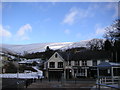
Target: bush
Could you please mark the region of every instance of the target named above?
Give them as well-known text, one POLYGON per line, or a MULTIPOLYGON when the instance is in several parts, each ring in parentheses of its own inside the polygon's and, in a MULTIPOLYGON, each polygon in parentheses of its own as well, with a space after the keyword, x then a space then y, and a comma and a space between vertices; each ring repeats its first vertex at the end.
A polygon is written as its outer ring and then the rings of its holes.
POLYGON ((17 73, 17 67, 11 62, 9 62, 9 64, 8 62, 6 66, 5 64, 5 69, 6 69, 5 73, 17 73))

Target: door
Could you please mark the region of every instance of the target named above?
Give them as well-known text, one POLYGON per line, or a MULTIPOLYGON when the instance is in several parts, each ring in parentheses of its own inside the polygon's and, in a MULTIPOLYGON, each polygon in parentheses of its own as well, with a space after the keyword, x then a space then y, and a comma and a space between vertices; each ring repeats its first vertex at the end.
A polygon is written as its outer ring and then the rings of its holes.
POLYGON ((62 73, 64 72, 60 71, 49 71, 49 79, 52 80, 60 80, 62 76, 62 73))
POLYGON ((71 69, 66 69, 66 79, 71 79, 72 77, 72 73, 71 69))

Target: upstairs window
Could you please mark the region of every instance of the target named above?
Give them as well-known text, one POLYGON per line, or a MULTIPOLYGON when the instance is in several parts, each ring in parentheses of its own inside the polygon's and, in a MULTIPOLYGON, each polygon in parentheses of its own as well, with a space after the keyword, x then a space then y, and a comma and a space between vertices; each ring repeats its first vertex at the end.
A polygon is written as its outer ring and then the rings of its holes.
POLYGON ((63 62, 58 62, 58 68, 63 68, 63 62))
POLYGON ((68 61, 68 65, 71 66, 71 61, 68 61))
POLYGON ((75 61, 75 65, 79 66, 77 65, 79 65, 79 61, 75 61))
POLYGON ((93 66, 97 66, 97 60, 93 60, 93 66))
POLYGON ((87 61, 83 60, 85 61, 82 61, 82 66, 87 66, 87 61))
POLYGON ((57 56, 59 55, 55 54, 55 58, 59 57, 57 56))
POLYGON ((101 62, 105 62, 105 60, 101 60, 101 62))
POLYGON ((50 62, 50 68, 55 68, 55 62, 50 62))

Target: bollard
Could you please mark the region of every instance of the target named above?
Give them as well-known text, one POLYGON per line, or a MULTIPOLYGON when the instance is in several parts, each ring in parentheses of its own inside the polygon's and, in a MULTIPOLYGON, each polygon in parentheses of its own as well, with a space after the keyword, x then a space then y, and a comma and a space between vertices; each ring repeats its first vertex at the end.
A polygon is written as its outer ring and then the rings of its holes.
POLYGON ((26 89, 28 85, 28 80, 26 79, 25 83, 26 85, 26 89))
POLYGON ((42 76, 40 79, 41 83, 42 81, 42 76))

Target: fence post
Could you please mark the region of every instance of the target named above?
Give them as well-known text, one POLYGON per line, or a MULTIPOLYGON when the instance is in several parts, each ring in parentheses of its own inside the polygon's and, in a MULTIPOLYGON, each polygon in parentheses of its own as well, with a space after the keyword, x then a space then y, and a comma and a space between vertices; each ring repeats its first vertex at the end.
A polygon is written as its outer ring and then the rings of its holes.
POLYGON ((105 78, 105 85, 106 83, 106 76, 105 78))

